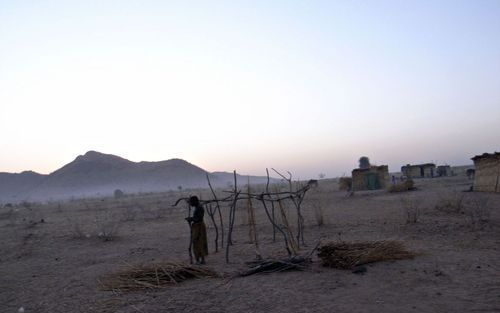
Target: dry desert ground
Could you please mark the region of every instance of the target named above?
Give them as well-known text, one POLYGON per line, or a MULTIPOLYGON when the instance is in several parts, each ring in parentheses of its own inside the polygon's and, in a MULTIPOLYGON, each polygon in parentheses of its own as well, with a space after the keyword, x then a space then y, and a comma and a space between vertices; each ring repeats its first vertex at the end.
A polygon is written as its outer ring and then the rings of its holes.
MULTIPOLYGON (((218 272, 223 277, 194 279, 155 290, 121 291, 106 291, 101 289, 101 278, 128 265, 167 261, 188 262, 189 229, 185 220, 186 205, 172 206, 178 198, 196 194, 207 200, 210 196, 209 189, 126 196, 122 198, 93 199, 44 204, 26 204, 0 208, 0 312, 48 312, 52 313, 87 312, 147 313, 164 312, 500 312, 500 194, 465 192, 472 183, 464 176, 451 177, 415 180, 417 191, 394 193, 385 191, 357 192, 350 197, 345 191, 338 191, 336 180, 320 180, 318 186, 307 193, 303 206, 305 221, 305 245, 299 253, 308 253, 318 242, 347 241, 399 240, 418 255, 413 259, 372 263, 366 266, 366 273, 357 274, 352 271, 323 267, 315 252, 309 268, 303 271, 292 271, 237 277, 237 273, 248 268, 245 262, 255 260, 255 246, 250 242, 246 202, 242 201, 236 211, 233 238, 234 245, 230 247, 230 263, 226 265, 224 252, 214 253, 214 229, 206 215, 210 252, 205 266, 218 272)), ((274 243, 272 227, 261 207, 255 204, 257 231, 263 258, 286 257, 281 236, 274 243)), ((294 209, 287 204, 290 220, 294 221, 294 209)), ((223 207, 224 219, 228 220, 227 207, 223 207)))

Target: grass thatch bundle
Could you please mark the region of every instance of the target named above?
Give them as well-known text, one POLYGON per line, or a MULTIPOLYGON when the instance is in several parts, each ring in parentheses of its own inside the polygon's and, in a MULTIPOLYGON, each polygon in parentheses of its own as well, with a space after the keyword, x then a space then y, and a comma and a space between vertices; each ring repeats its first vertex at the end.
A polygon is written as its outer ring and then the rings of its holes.
POLYGON ((411 179, 407 179, 407 180, 400 182, 396 184, 390 185, 389 189, 389 192, 403 192, 413 190, 415 189, 414 185, 414 181, 411 179))
POLYGON ((169 285, 176 284, 188 279, 206 277, 218 277, 217 273, 207 267, 180 263, 175 263, 166 262, 144 265, 130 265, 119 272, 106 275, 100 280, 103 290, 119 290, 123 291, 160 288, 169 285))
POLYGON ((318 256, 321 260, 323 266, 344 269, 351 269, 355 266, 370 263, 381 261, 407 259, 411 259, 416 255, 412 252, 407 250, 403 244, 403 243, 396 241, 377 241, 373 242, 360 242, 356 243, 336 242, 327 243, 318 248, 318 256))

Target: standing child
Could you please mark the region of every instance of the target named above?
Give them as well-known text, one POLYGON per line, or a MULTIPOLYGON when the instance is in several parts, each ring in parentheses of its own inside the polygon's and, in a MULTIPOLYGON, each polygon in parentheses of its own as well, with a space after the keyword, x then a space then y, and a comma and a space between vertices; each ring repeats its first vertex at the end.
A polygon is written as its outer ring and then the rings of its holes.
POLYGON ((187 217, 186 220, 191 224, 192 246, 197 265, 198 264, 205 264, 205 256, 208 255, 208 248, 207 239, 206 226, 204 222, 204 209, 202 205, 200 205, 199 200, 197 196, 191 196, 188 201, 189 205, 195 208, 194 212, 192 217, 187 217))

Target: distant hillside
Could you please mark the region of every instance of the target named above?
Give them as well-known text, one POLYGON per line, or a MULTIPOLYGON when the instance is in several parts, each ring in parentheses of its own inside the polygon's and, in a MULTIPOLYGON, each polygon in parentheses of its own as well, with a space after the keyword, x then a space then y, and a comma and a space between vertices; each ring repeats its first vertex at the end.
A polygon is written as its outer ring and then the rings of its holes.
MULTIPOLYGON (((210 173, 186 161, 179 159, 173 159, 156 162, 133 162, 117 156, 94 151, 90 151, 48 175, 44 175, 31 172, 25 172, 18 174, 0 173, 0 202, 42 201, 95 196, 112 195, 115 189, 120 189, 126 193, 148 192, 172 190, 176 189, 180 186, 184 188, 194 188, 207 187, 206 175, 208 174, 215 187, 228 186, 233 180, 233 174, 224 172, 210 173)), ((266 181, 266 177, 257 177, 251 176, 250 180, 252 184, 262 183, 266 181)), ((238 181, 245 185, 248 180, 247 176, 238 176, 238 181)))
POLYGON ((26 171, 21 173, 0 173, 0 202, 18 202, 23 200, 22 195, 27 195, 39 185, 47 176, 30 171, 26 171))

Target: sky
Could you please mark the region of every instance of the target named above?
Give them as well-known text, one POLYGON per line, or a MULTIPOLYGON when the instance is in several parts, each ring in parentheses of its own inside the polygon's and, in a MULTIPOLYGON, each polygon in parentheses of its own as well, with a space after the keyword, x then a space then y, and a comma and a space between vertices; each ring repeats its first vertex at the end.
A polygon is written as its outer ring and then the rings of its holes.
POLYGON ((391 172, 408 163, 471 164, 473 155, 500 150, 500 0, 403 1, 125 1, 0 1, 0 172, 18 172, 29 170, 49 174, 89 150, 118 155, 133 161, 153 161, 182 158, 209 171, 237 171, 243 174, 264 175, 267 167, 292 172, 296 178, 317 178, 321 172, 330 177, 349 175, 361 156, 368 156, 373 164, 388 165, 391 172))

